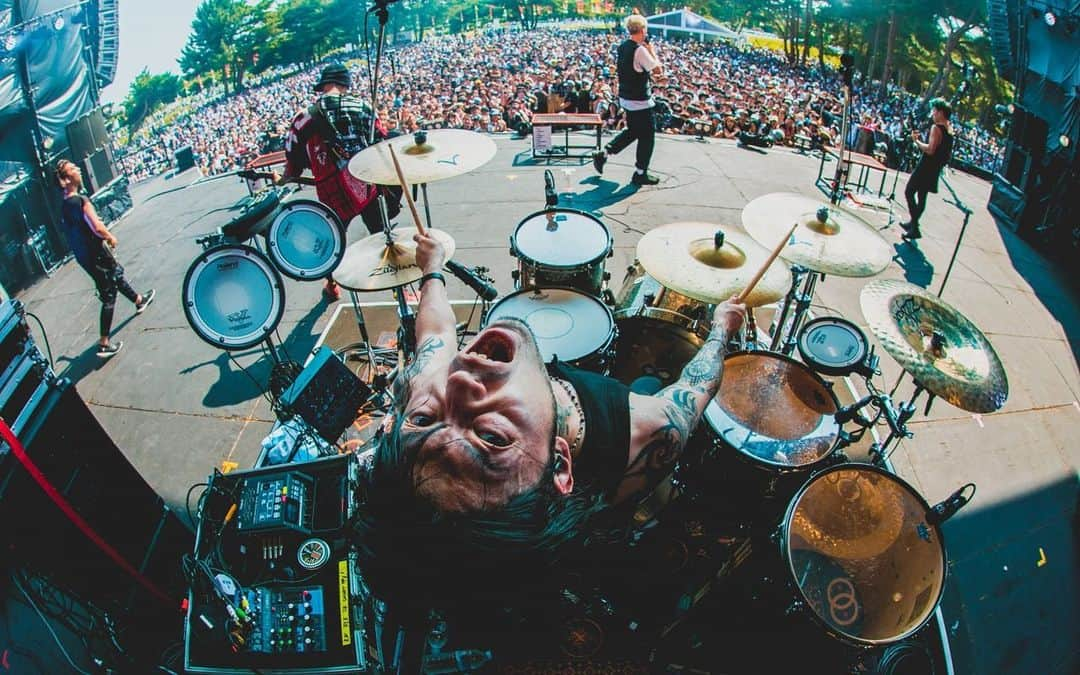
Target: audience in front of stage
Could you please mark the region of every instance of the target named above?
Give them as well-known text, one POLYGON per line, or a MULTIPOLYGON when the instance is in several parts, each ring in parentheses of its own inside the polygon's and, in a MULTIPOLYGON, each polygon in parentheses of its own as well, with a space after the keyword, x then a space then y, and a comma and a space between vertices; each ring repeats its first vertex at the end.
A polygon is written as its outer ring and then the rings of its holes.
MULTIPOLYGON (((543 28, 535 31, 493 31, 470 36, 440 36, 389 51, 381 76, 378 115, 390 133, 410 133, 420 128, 459 128, 491 133, 526 132, 535 111, 599 112, 607 130, 615 131, 625 124, 613 96, 615 83, 614 52, 620 36, 543 28)), ((814 62, 806 67, 789 64, 783 54, 759 50, 746 50, 724 44, 654 39, 668 66, 669 81, 656 89, 661 131, 733 139, 741 132, 766 137, 784 145, 834 145, 838 140, 842 110, 837 73, 814 62)), ((174 151, 190 144, 199 168, 206 176, 237 169, 260 153, 280 149, 284 121, 311 102, 310 92, 321 66, 316 65, 298 72, 281 69, 260 77, 262 83, 226 97, 208 92, 184 99, 152 116, 134 136, 122 162, 132 178, 140 179, 170 168, 174 151)), ((878 130, 877 138, 906 139, 905 128, 920 99, 893 86, 881 97, 878 85, 863 87, 856 85, 852 119, 878 130)), ((957 120, 955 158, 991 171, 1002 154, 1002 143, 986 129, 957 120)), ((359 63, 352 72, 360 92, 369 92, 366 69, 359 63)))

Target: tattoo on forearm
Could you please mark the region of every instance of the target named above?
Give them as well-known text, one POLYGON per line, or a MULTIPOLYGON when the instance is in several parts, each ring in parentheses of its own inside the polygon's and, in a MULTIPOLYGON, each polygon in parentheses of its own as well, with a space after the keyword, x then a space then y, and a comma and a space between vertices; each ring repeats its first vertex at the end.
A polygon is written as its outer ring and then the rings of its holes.
POLYGON ((421 372, 431 360, 433 356, 437 351, 445 346, 445 342, 441 337, 433 336, 426 339, 418 348, 413 360, 404 370, 402 374, 405 379, 411 379, 421 372))

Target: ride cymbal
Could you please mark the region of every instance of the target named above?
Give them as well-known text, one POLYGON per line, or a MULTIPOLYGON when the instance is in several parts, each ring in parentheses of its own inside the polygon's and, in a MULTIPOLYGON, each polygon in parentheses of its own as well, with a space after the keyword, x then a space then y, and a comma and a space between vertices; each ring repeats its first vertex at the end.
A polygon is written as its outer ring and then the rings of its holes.
POLYGON ((771 249, 796 221, 799 225, 780 255, 790 263, 799 265, 821 273, 847 277, 867 277, 876 275, 887 267, 893 256, 893 249, 874 227, 857 215, 845 209, 794 193, 772 193, 753 200, 742 210, 743 227, 757 242, 771 249))
MULTIPOLYGON (((348 246, 340 263, 332 275, 333 280, 346 289, 357 291, 370 291, 387 290, 419 280, 424 274, 415 261, 416 244, 412 239, 415 229, 399 227, 392 232, 394 246, 388 246, 385 233, 373 234, 348 246)), ((452 256, 456 247, 454 240, 448 233, 428 228, 428 233, 443 243, 448 261, 452 256)))
POLYGON ((419 132, 426 135, 422 140, 419 133, 385 140, 366 148, 351 158, 348 165, 349 172, 359 180, 380 185, 401 185, 388 149, 392 144, 406 181, 412 184, 430 183, 455 177, 479 168, 492 159, 496 151, 496 145, 490 137, 471 131, 451 129, 419 132))
POLYGON ((871 331, 878 339, 882 346, 917 383, 936 396, 963 410, 978 413, 992 413, 1004 404, 1008 395, 1007 377, 1000 359, 982 332, 955 309, 923 288, 899 280, 876 280, 866 285, 860 295, 861 309, 871 331))
MULTIPOLYGON (((637 258, 647 273, 665 287, 699 301, 712 304, 723 302, 745 289, 762 264, 769 258, 770 252, 743 233, 728 230, 722 231, 720 225, 698 222, 664 224, 645 234, 637 245, 637 258)), ((782 261, 774 261, 746 300, 747 306, 754 307, 776 301, 786 294, 791 283, 790 271, 782 261)))

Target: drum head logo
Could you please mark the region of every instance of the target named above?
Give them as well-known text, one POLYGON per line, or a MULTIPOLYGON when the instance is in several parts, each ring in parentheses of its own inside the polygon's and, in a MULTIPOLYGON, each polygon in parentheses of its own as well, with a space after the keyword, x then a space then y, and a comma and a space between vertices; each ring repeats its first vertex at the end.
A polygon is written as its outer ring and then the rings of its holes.
POLYGON ((856 598, 855 589, 851 581, 845 577, 838 577, 830 581, 826 592, 829 616, 834 625, 841 626, 849 626, 857 620, 859 615, 859 608, 856 598))

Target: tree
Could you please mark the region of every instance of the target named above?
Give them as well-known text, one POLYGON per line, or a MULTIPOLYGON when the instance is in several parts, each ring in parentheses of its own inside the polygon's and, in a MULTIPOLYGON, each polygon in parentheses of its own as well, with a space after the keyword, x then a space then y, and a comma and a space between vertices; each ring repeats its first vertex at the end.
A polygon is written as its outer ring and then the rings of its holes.
POLYGON ((271 0, 263 0, 251 6, 243 0, 205 0, 197 9, 192 25, 192 32, 181 53, 180 64, 186 75, 198 75, 218 72, 227 91, 235 90, 242 84, 244 75, 253 65, 255 50, 268 37, 265 27, 265 20, 271 5, 271 0))
POLYGON ((156 75, 151 75, 148 69, 144 68, 132 83, 123 104, 127 126, 131 129, 138 127, 144 118, 161 105, 173 102, 181 93, 182 85, 179 77, 172 73, 168 72, 156 75))

